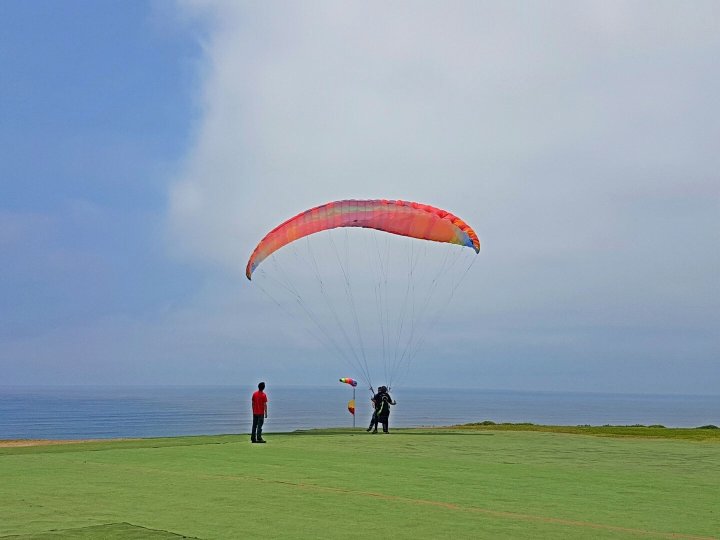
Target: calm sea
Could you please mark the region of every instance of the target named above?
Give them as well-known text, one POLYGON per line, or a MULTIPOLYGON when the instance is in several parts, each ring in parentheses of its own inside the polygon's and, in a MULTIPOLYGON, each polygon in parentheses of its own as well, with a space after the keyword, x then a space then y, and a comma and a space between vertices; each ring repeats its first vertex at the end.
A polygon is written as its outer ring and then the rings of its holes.
MULTIPOLYGON (((202 434, 247 433, 250 429, 250 395, 254 389, 247 387, 193 387, 0 387, 0 439, 42 438, 55 439, 174 436, 202 434)), ((584 424, 601 425, 661 424, 670 427, 693 427, 710 424, 720 425, 720 396, 645 395, 498 391, 494 390, 403 389, 391 393, 398 403, 391 413, 391 427, 440 426, 488 420, 499 422, 529 422, 543 424, 576 425, 584 424)), ((337 386, 318 388, 296 387, 268 387, 269 416, 265 426, 265 432, 286 432, 311 428, 352 426, 352 417, 345 408, 353 390, 339 382, 337 386)), ((357 427, 365 427, 370 418, 369 391, 357 390, 357 427)))

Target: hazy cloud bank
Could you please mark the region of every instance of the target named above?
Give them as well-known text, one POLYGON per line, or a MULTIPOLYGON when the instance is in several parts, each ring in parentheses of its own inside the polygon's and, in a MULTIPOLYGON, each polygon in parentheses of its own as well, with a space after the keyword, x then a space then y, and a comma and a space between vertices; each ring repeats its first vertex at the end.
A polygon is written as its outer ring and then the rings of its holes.
MULTIPOLYGON (((467 337, 448 354, 464 377, 482 386, 716 392, 711 380, 718 380, 717 314, 720 301, 719 168, 720 112, 714 100, 720 91, 720 75, 714 65, 720 53, 718 3, 628 3, 338 2, 288 3, 182 2, 185 14, 206 24, 201 117, 193 146, 170 193, 169 224, 175 253, 241 284, 245 262, 254 245, 270 228, 302 209, 334 199, 378 197, 413 199, 450 209, 474 225, 484 245, 470 287, 453 309, 467 337)), ((242 283, 227 320, 241 329, 256 324, 261 304, 242 283)), ((419 379, 452 381, 456 377, 428 364, 418 366, 419 379)), ((258 332, 237 345, 254 350, 270 335, 258 332)))

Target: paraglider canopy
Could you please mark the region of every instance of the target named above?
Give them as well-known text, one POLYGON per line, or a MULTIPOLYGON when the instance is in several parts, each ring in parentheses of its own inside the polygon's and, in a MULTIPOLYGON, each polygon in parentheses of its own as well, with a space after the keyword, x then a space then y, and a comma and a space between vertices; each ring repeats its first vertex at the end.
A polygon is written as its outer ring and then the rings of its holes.
MULTIPOLYGON (((254 249, 246 264, 246 277, 293 322, 304 322, 306 331, 334 357, 345 362, 368 388, 373 389, 372 374, 382 373, 387 385, 391 387, 407 374, 416 356, 429 355, 424 346, 428 338, 440 334, 446 342, 453 336, 453 320, 444 316, 456 292, 463 293, 460 286, 480 251, 480 242, 476 233, 466 222, 448 211, 429 205, 399 200, 374 199, 370 200, 341 200, 310 208, 283 222, 266 234, 254 249)), ((357 381, 344 377, 341 382, 356 387, 357 381)))
POLYGON ((358 227, 374 229, 402 236, 472 247, 477 254, 480 249, 479 239, 471 227, 458 217, 446 211, 429 205, 399 200, 381 200, 345 200, 328 203, 305 211, 286 221, 271 231, 262 239, 253 252, 246 266, 246 277, 250 280, 254 271, 263 260, 282 247, 303 237, 322 231, 342 227, 358 227))

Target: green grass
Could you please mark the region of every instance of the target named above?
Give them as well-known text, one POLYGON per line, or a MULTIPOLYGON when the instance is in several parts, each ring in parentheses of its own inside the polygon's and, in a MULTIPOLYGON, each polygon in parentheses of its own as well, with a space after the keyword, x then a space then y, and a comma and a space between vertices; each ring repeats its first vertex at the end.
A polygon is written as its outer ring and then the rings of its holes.
POLYGON ((374 535, 392 538, 712 538, 720 533, 720 440, 713 429, 699 430, 711 435, 701 439, 658 428, 596 428, 576 433, 557 426, 475 426, 451 428, 397 430, 389 435, 374 435, 346 430, 323 430, 285 434, 267 434, 267 445, 250 445, 247 436, 218 436, 98 442, 49 446, 0 448, 0 537, 27 539, 86 538, 240 538, 253 535, 271 538, 363 538, 374 535))
POLYGON ((642 425, 622 426, 607 425, 603 426, 567 426, 537 425, 529 423, 507 423, 497 424, 491 421, 466 424, 453 427, 463 430, 508 431, 529 431, 553 433, 559 433, 613 437, 657 438, 668 439, 720 442, 720 429, 713 425, 694 428, 668 428, 658 425, 646 426, 642 425))
POLYGON ((110 524, 53 530, 42 533, 32 533, 25 535, 14 535, 8 538, 15 540, 59 540, 63 539, 82 540, 112 539, 133 540, 177 540, 190 537, 180 535, 166 531, 150 529, 125 523, 110 524))

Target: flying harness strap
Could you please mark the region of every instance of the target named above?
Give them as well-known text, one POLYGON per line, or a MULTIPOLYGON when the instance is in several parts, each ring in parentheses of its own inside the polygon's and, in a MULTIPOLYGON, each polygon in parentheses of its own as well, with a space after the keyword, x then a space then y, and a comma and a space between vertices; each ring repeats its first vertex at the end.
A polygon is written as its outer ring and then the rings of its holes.
POLYGON ((376 411, 376 416, 380 416, 386 407, 388 407, 387 403, 388 399, 387 398, 387 394, 383 394, 380 398, 380 402, 379 406, 376 411))

